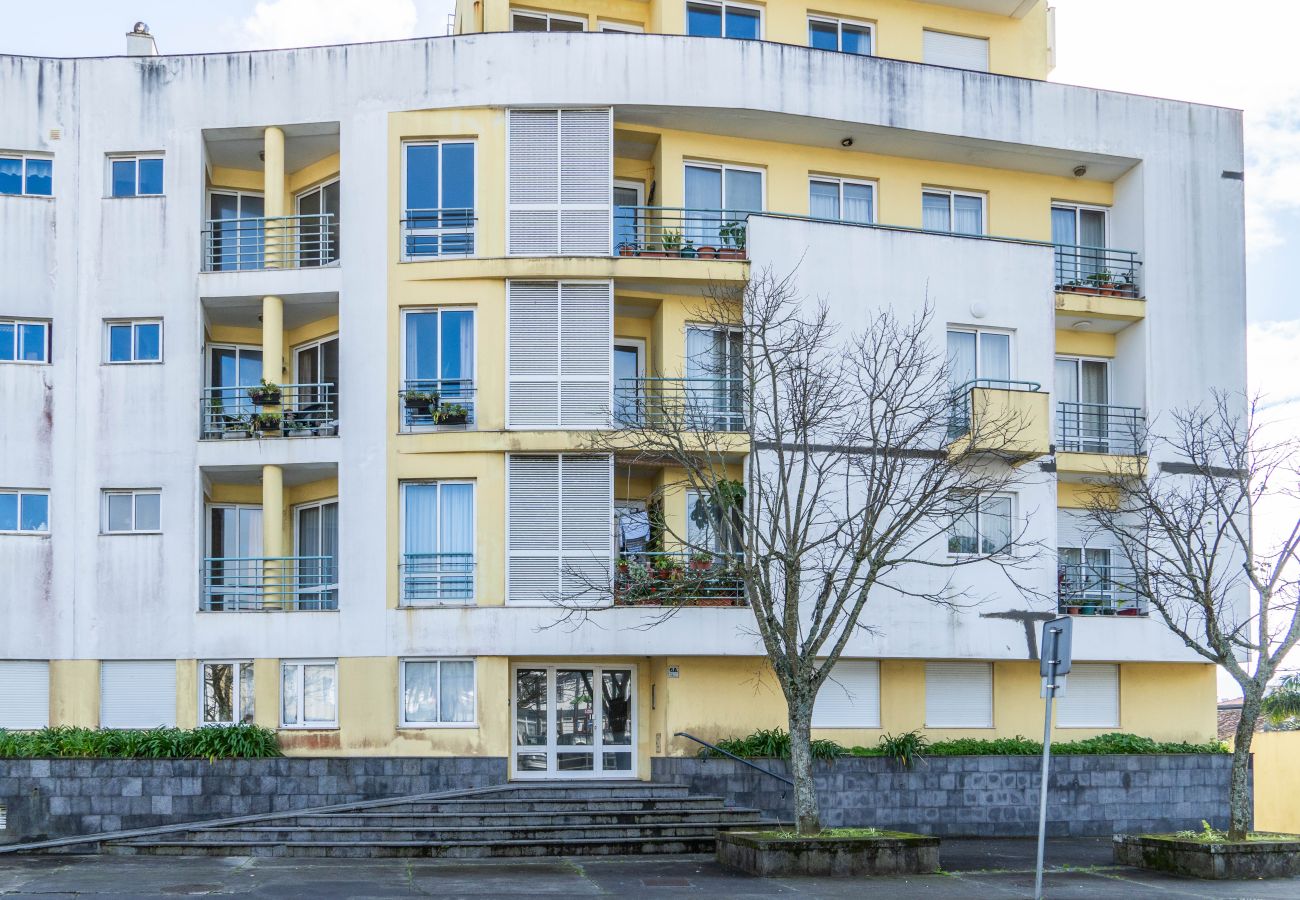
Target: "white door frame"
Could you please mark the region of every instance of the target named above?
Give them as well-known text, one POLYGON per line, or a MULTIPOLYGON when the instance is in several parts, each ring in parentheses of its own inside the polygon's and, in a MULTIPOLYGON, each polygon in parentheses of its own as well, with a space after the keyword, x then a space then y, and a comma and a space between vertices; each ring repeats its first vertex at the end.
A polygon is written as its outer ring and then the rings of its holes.
POLYGON ((512 662, 510 669, 510 703, 511 725, 509 769, 511 779, 522 780, 572 779, 577 780, 612 779, 634 780, 638 778, 638 749, 639 733, 637 699, 638 668, 635 663, 606 664, 576 661, 572 662, 512 662), (630 671, 630 720, 631 741, 629 745, 612 745, 608 750, 631 753, 630 769, 605 772, 601 770, 605 748, 602 742, 603 705, 601 696, 593 697, 593 744, 579 746, 557 745, 555 692, 556 688, 555 674, 559 670, 590 670, 593 674, 593 690, 599 690, 603 672, 610 670, 630 671), (518 744, 517 687, 519 670, 546 670, 546 714, 547 744, 524 747, 518 744), (560 752, 583 752, 589 748, 592 755, 592 770, 562 771, 555 768, 555 753, 560 752), (520 771, 516 764, 519 753, 545 753, 549 767, 543 771, 520 771))

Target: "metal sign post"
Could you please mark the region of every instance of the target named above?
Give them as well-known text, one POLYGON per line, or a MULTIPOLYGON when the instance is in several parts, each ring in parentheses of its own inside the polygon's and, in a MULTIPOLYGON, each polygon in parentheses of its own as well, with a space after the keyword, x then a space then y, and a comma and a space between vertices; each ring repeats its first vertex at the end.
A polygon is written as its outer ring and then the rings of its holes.
POLYGON ((1045 715, 1042 766, 1040 785, 1040 808, 1036 865, 1035 900, 1043 900, 1042 881, 1043 877, 1051 734, 1053 701, 1059 690, 1063 692, 1065 675, 1069 673, 1071 666, 1071 645, 1072 619, 1066 615, 1044 623, 1040 646, 1040 673, 1043 679, 1043 694, 1045 698, 1045 715))

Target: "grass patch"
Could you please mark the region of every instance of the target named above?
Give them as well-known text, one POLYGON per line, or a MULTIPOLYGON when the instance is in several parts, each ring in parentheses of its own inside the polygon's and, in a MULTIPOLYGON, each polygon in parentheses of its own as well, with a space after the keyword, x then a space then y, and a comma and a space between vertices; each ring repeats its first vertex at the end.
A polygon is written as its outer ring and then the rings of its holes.
POLYGON ((24 758, 208 759, 253 758, 281 757, 276 732, 249 723, 191 729, 161 728, 142 730, 122 730, 96 729, 62 726, 24 732, 0 730, 0 758, 18 759, 24 758))
POLYGON ((825 829, 817 835, 801 835, 794 831, 779 830, 756 832, 737 832, 747 837, 762 840, 856 840, 924 838, 924 835, 884 830, 871 827, 849 828, 848 827, 825 829))

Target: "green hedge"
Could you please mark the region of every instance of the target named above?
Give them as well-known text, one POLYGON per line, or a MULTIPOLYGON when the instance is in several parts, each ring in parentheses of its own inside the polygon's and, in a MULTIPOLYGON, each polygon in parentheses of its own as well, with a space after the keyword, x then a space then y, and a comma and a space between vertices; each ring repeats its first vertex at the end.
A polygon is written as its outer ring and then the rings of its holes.
POLYGON ((158 759, 181 758, 268 758, 281 756, 275 731, 254 725, 239 724, 192 729, 160 728, 144 730, 105 730, 62 726, 27 732, 13 732, 0 729, 0 758, 137 758, 158 759))
MULTIPOLYGON (((813 758, 828 759, 844 756, 897 758, 905 745, 908 757, 986 755, 1036 756, 1042 753, 1042 743, 1019 735, 1011 738, 981 739, 968 738, 930 742, 918 732, 909 732, 902 735, 883 735, 877 747, 845 747, 829 740, 813 741, 813 758)), ((1115 732, 1081 740, 1052 743, 1053 754, 1071 755, 1229 753, 1228 745, 1218 741, 1202 744, 1160 742, 1137 735, 1115 732)), ((743 758, 789 758, 789 735, 780 729, 761 730, 743 738, 731 738, 717 741, 719 747, 743 758)), ((700 756, 718 756, 705 749, 700 756)))

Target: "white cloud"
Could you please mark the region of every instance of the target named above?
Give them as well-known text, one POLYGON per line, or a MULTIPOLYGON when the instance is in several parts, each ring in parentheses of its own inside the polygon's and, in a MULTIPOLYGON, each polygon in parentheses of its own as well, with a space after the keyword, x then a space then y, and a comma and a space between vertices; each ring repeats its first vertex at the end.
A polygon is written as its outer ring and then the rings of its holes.
POLYGON ((261 0, 241 24, 241 30, 250 47, 259 48, 290 47, 409 38, 415 35, 418 17, 415 0, 287 0, 261 0))

